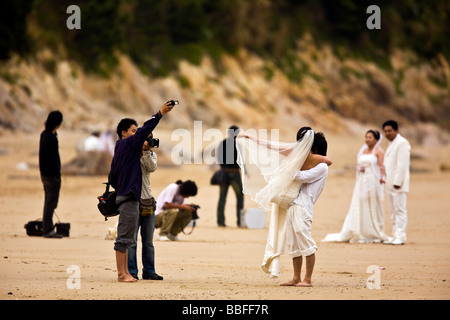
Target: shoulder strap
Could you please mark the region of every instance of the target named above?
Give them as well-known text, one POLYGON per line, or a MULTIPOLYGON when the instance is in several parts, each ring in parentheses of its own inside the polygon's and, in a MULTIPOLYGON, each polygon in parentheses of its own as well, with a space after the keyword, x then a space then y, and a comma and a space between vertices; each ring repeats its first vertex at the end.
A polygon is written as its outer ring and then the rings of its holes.
POLYGON ((184 234, 188 235, 192 234, 193 231, 195 227, 196 223, 195 219, 194 221, 193 219, 193 223, 191 231, 188 233, 184 232, 184 228, 182 231, 184 234))
POLYGON ((108 179, 108 182, 102 183, 106 185, 105 194, 108 194, 109 193, 110 183, 108 179))

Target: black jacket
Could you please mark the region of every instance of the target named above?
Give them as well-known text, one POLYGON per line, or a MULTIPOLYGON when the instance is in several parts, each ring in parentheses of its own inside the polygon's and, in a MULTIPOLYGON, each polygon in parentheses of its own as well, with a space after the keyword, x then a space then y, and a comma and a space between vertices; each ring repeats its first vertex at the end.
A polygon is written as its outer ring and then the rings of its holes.
POLYGON ((39 166, 41 175, 46 177, 50 177, 61 178, 61 164, 59 152, 59 146, 56 132, 54 135, 51 131, 44 130, 41 134, 40 138, 39 153, 39 166))
POLYGON ((229 137, 221 142, 216 151, 216 155, 218 162, 222 168, 236 169, 240 168, 237 162, 237 153, 236 142, 234 137, 229 137))
POLYGON ((158 112, 145 122, 143 127, 139 128, 134 135, 124 139, 118 140, 115 147, 114 156, 111 163, 111 167, 109 175, 109 181, 117 193, 117 196, 124 196, 131 192, 137 201, 140 201, 142 184, 142 173, 141 169, 140 156, 145 140, 157 125, 161 118, 160 112, 158 112))

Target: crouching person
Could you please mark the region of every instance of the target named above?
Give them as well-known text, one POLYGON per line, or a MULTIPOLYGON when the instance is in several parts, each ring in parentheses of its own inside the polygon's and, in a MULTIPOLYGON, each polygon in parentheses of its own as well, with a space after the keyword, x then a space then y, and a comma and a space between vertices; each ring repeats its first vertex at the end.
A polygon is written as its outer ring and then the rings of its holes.
POLYGON ((180 240, 177 236, 189 223, 192 219, 192 213, 196 210, 192 205, 184 204, 184 199, 197 195, 197 187, 194 181, 188 180, 183 182, 179 179, 176 183, 172 183, 163 190, 157 200, 157 206, 155 220, 155 228, 161 228, 157 239, 160 241, 166 241, 170 240, 175 241, 180 240))

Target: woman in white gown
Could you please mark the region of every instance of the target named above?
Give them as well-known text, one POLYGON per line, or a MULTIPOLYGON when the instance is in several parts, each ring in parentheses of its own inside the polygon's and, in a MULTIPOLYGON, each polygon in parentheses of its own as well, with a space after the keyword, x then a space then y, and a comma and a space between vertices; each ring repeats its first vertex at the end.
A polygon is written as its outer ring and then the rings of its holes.
POLYGON ((357 168, 356 181, 350 206, 342 228, 340 233, 329 234, 321 241, 326 242, 374 243, 381 242, 387 240, 387 236, 383 233, 384 227, 384 212, 383 208, 384 190, 384 152, 379 146, 381 140, 381 136, 379 132, 375 130, 369 130, 365 136, 365 145, 360 149, 357 159, 357 168))
POLYGON ((302 127, 297 133, 297 141, 293 143, 284 143, 260 139, 245 132, 240 132, 236 140, 236 144, 238 156, 237 161, 242 171, 243 192, 251 197, 259 207, 270 213, 270 219, 265 252, 261 268, 272 277, 279 277, 280 271, 280 256, 284 253, 287 239, 286 224, 287 213, 293 202, 298 196, 303 182, 295 178, 300 170, 308 170, 321 163, 331 164, 331 159, 311 152, 315 137, 314 131, 309 127, 302 127))

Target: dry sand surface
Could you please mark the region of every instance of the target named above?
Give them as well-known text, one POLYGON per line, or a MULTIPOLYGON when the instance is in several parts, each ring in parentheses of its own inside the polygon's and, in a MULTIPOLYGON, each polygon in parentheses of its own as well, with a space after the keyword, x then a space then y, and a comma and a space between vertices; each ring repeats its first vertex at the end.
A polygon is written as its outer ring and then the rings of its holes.
MULTIPOLYGON (((450 171, 439 171, 439 164, 448 164, 448 148, 413 146, 414 154, 410 193, 408 197, 408 240, 405 246, 393 246, 378 244, 340 244, 319 242, 327 233, 339 231, 347 211, 354 185, 354 161, 363 139, 340 136, 329 136, 329 154, 334 160, 325 189, 314 209, 313 237, 318 244, 312 288, 279 287, 280 282, 291 279, 291 261, 286 254, 281 258, 281 275, 279 279, 271 279, 260 268, 264 252, 267 229, 257 229, 237 228, 235 224, 234 197, 230 189, 226 210, 227 228, 217 228, 216 223, 216 207, 219 188, 208 185, 212 170, 205 165, 185 165, 178 168, 160 167, 151 177, 153 191, 156 196, 167 184, 179 179, 193 179, 199 186, 199 194, 191 201, 200 204, 198 226, 191 235, 180 234, 180 242, 155 242, 157 273, 165 277, 163 281, 151 281, 141 280, 134 284, 117 283, 113 241, 104 239, 106 229, 115 225, 116 217, 106 222, 96 209, 96 196, 103 191, 104 177, 63 176, 60 199, 56 214, 62 222, 71 222, 70 237, 62 239, 48 239, 27 236, 24 227, 25 222, 41 218, 44 195, 37 166, 38 134, 0 135, 0 148, 7 153, 0 156, 0 300, 31 299, 148 299, 237 300, 260 299, 264 300, 319 299, 450 299, 450 171), (373 265, 383 268, 380 272, 381 289, 369 289, 366 282, 372 274, 367 272, 368 267, 373 265), (68 266, 79 266, 81 289, 68 289, 68 266), (16 165, 21 162, 29 164, 29 170, 17 170, 16 165)), ((59 137, 62 162, 67 163, 75 154, 75 145, 81 135, 61 130, 59 137)), ((390 220, 385 203, 386 233, 390 235, 390 220)), ((256 206, 246 197, 245 208, 256 206)))

